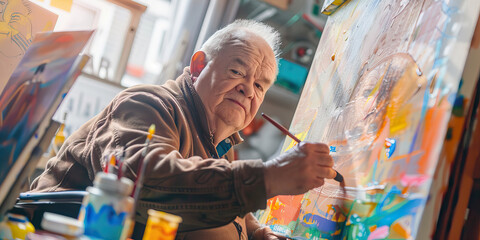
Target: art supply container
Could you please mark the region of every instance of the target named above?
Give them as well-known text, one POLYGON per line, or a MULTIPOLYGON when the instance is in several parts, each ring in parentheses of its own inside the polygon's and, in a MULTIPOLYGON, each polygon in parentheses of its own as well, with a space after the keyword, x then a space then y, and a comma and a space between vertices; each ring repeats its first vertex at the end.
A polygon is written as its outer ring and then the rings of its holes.
POLYGON ((34 227, 25 216, 17 214, 8 213, 6 219, 0 225, 0 239, 26 239, 27 234, 35 231, 34 227))
POLYGON ((94 182, 94 186, 87 188, 88 195, 83 199, 82 206, 79 216, 79 220, 83 221, 85 228, 85 236, 94 237, 106 240, 122 240, 128 237, 134 206, 134 202, 133 198, 129 196, 133 188, 133 183, 130 179, 124 178, 118 179, 117 175, 109 173, 99 172, 96 176, 94 182))
POLYGON ((176 235, 179 223, 182 221, 182 218, 178 216, 163 212, 154 210, 149 208, 148 212, 149 216, 147 222, 143 238, 143 240, 174 240, 176 235))
POLYGON ((28 240, 83 240, 89 238, 83 237, 84 230, 84 226, 82 222, 74 218, 68 217, 66 216, 48 212, 44 212, 42 220, 41 225, 44 231, 38 231, 34 233, 30 233, 26 236, 28 240))

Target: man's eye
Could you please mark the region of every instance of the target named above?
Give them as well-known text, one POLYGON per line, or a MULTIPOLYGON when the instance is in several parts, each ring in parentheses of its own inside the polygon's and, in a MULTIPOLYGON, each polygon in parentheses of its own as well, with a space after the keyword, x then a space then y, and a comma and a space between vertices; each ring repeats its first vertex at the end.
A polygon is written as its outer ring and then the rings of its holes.
POLYGON ((263 91, 263 88, 259 83, 255 83, 255 87, 262 91, 263 91))
POLYGON ((236 75, 241 75, 241 73, 237 71, 232 69, 231 72, 235 74, 236 75))

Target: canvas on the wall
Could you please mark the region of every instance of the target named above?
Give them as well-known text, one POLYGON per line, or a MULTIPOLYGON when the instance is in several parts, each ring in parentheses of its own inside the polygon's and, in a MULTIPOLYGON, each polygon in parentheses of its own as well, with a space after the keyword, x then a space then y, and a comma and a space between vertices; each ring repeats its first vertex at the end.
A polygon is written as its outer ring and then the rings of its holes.
MULTIPOLYGON (((347 191, 345 196, 338 183, 328 179, 325 185, 300 196, 281 196, 269 199, 266 210, 256 214, 261 223, 270 226, 275 232, 297 239, 413 239, 417 235, 438 159, 475 24, 479 13, 480 2, 472 0, 440 0, 404 1, 357 0, 349 1, 329 17, 290 129, 302 141, 324 142, 330 146, 336 169, 345 176, 347 191)), ((296 144, 292 139, 287 138, 283 150, 287 150, 296 144)))
POLYGON ((76 32, 61 32, 37 34, 25 55, 13 73, 0 96, 0 203, 12 181, 15 181, 16 175, 22 168, 33 149, 47 126, 40 126, 49 123, 62 98, 71 86, 88 59, 88 57, 79 57, 79 53, 83 50, 93 31, 78 31, 76 32))
POLYGON ((0 0, 0 92, 2 91, 7 81, 17 65, 21 60, 32 41, 34 35, 38 32, 44 32, 51 31, 54 29, 58 16, 51 12, 27 0, 0 0))

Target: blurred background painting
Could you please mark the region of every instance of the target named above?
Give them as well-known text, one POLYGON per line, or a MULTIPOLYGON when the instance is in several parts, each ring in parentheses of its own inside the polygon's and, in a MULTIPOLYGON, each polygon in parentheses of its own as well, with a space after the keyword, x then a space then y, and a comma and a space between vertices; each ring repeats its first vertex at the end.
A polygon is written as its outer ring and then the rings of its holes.
POLYGON ((48 124, 60 102, 85 64, 88 58, 78 57, 92 34, 91 30, 81 32, 62 32, 37 34, 22 60, 11 76, 0 96, 0 154, 3 158, 0 162, 0 176, 1 192, 9 190, 2 185, 15 180, 15 168, 21 169, 44 129, 40 128, 41 123, 48 124))

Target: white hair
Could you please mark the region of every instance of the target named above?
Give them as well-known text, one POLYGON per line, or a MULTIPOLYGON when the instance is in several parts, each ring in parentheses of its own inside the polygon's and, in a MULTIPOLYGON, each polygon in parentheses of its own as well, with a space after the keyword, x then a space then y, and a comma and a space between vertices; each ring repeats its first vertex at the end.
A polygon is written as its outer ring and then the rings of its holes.
POLYGON ((215 32, 202 46, 200 50, 206 53, 208 59, 215 58, 225 43, 233 37, 236 31, 242 29, 254 34, 264 39, 268 43, 272 50, 278 63, 278 58, 280 54, 280 50, 279 50, 281 41, 279 33, 272 27, 263 23, 252 20, 239 19, 230 24, 223 28, 215 32))

